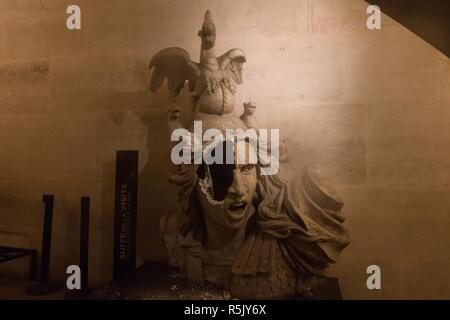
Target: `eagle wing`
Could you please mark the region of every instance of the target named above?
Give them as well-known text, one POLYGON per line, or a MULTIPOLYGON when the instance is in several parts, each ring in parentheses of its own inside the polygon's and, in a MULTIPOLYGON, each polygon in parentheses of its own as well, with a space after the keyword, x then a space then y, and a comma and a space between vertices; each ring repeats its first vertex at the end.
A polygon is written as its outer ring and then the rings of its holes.
POLYGON ((172 98, 178 96, 182 88, 183 88, 187 79, 189 83, 189 90, 194 91, 196 82, 200 75, 200 71, 198 63, 191 61, 189 54, 184 49, 176 47, 171 47, 162 50, 153 56, 149 65, 149 69, 155 68, 150 81, 150 91, 155 92, 162 84, 167 77, 169 91, 172 98))
POLYGON ((220 57, 218 59, 220 69, 224 71, 225 75, 229 78, 233 79, 236 84, 240 84, 243 82, 242 71, 243 63, 245 63, 246 59, 245 55, 242 50, 236 48, 230 50, 220 57))

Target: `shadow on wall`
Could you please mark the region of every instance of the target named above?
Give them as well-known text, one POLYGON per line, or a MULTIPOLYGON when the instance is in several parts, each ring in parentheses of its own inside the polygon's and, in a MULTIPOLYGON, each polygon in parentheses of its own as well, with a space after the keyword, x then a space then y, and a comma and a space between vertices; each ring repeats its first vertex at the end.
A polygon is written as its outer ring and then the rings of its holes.
MULTIPOLYGON (((117 130, 114 134, 117 138, 112 146, 108 147, 109 158, 102 164, 101 198, 102 206, 101 211, 103 216, 102 223, 103 234, 111 235, 110 242, 101 244, 103 252, 101 265, 112 267, 114 223, 115 153, 119 150, 139 150, 139 156, 137 235, 137 264, 147 261, 166 261, 166 251, 159 230, 159 219, 165 212, 176 209, 176 201, 177 197, 175 188, 169 184, 168 180, 171 169, 169 144, 170 140, 165 116, 166 104, 169 100, 166 90, 160 90, 163 92, 155 94, 146 91, 145 96, 146 109, 134 108, 108 116, 107 123, 112 121, 116 124, 107 131, 117 130), (129 131, 139 131, 139 137, 129 131)), ((182 97, 179 101, 185 101, 187 97, 182 97)))

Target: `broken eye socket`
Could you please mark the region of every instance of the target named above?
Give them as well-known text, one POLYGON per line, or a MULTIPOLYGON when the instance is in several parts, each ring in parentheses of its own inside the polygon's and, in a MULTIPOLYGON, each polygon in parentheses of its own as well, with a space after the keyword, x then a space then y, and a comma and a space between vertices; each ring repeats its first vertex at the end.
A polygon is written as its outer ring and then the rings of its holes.
POLYGON ((231 165, 227 164, 215 164, 209 165, 203 164, 198 167, 197 173, 198 177, 203 180, 207 179, 209 181, 211 194, 214 200, 219 201, 223 201, 227 195, 229 189, 233 182, 233 176, 234 164, 231 165))
MULTIPOLYGON (((223 151, 222 153, 223 155, 222 164, 212 163, 214 164, 209 165, 202 163, 197 170, 197 176, 202 180, 206 179, 211 180, 210 183, 211 191, 213 199, 217 201, 223 201, 227 195, 229 189, 233 182, 233 171, 235 168, 235 164, 226 164, 226 156, 227 149, 232 150, 233 146, 229 141, 223 143, 221 147, 223 151)), ((214 158, 215 154, 215 150, 212 150, 211 154, 214 158)))
MULTIPOLYGON (((234 170, 236 170, 236 165, 233 163, 228 165, 226 159, 227 150, 233 150, 233 143, 229 141, 224 141, 222 145, 216 146, 216 149, 212 150, 211 154, 214 158, 217 148, 220 146, 222 150, 221 154, 223 155, 222 164, 213 163, 209 165, 202 163, 197 170, 197 176, 202 180, 208 184, 208 191, 214 200, 219 201, 223 201, 228 194, 228 191, 234 180, 234 170)), ((240 173, 243 175, 248 175, 252 173, 252 170, 256 167, 255 164, 243 164, 239 166, 240 173)))

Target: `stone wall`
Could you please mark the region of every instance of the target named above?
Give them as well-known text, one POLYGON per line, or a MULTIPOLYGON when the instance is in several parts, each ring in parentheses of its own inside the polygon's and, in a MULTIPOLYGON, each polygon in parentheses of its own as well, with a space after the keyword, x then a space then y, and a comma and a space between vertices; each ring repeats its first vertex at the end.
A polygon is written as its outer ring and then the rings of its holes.
MULTIPOLYGON (((235 46, 243 49, 248 57, 238 101, 256 100, 259 124, 271 128, 279 128, 291 147, 291 170, 312 162, 321 164, 336 183, 345 201, 346 224, 350 231, 352 243, 344 252, 341 263, 330 270, 340 278, 344 298, 450 298, 450 149, 450 64, 448 58, 390 18, 382 15, 382 30, 369 31, 366 27, 366 3, 359 0, 238 1, 121 0, 0 0, 0 7, 0 175, 0 243, 40 248, 43 208, 42 193, 55 193, 55 205, 52 260, 52 275, 64 280, 66 265, 77 263, 80 196, 91 196, 91 245, 90 276, 93 286, 110 281, 112 272, 114 166, 115 150, 137 148, 140 152, 138 255, 141 260, 165 260, 164 249, 158 233, 158 216, 175 206, 175 189, 167 183, 169 164, 165 118, 166 90, 153 94, 146 90, 151 74, 147 67, 150 57, 163 47, 176 46, 184 48, 197 60, 199 49, 198 32, 205 9, 211 9, 217 29, 217 55, 235 46), (382 291, 369 291, 366 287, 366 267, 377 263, 382 269, 382 291), (65 26, 67 6, 75 3, 82 9, 82 30, 68 31, 65 26)), ((25 276, 27 264, 23 262, 0 266, 1 273, 25 276)))

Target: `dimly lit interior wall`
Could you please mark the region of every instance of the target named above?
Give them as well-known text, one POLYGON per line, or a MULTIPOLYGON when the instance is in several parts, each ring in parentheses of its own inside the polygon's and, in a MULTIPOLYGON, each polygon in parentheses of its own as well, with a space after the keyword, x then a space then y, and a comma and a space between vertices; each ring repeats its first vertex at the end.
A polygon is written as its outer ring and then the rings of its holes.
MULTIPOLYGON (((43 210, 42 193, 55 194, 52 270, 55 278, 64 279, 66 265, 77 263, 80 196, 91 196, 90 276, 94 285, 110 280, 112 272, 114 166, 115 150, 137 148, 140 152, 138 255, 142 260, 165 260, 165 255, 158 231, 158 216, 175 207, 175 189, 167 183, 169 164, 165 118, 166 90, 153 94, 146 91, 151 73, 147 68, 150 57, 163 47, 174 46, 185 48, 196 61, 199 53, 199 40, 197 36, 205 9, 211 9, 217 29, 217 55, 237 46, 246 52, 245 74, 238 101, 254 100, 257 104, 257 118, 263 127, 280 128, 290 147, 291 163, 285 170, 294 170, 309 163, 322 165, 336 184, 345 201, 346 224, 351 234, 352 243, 344 252, 341 263, 331 270, 340 280, 344 298, 450 298, 450 149, 450 64, 448 58, 383 14, 381 31, 366 29, 367 3, 359 0, 229 1, 75 0, 0 0, 0 232, 0 244, 40 248, 43 210), (65 26, 66 9, 69 4, 78 4, 82 11, 82 31, 68 31, 65 26), (382 291, 369 291, 366 287, 366 267, 372 264, 380 265, 382 272, 382 291)), ((0 272, 26 274, 27 261, 0 266, 0 272)), ((188 97, 185 93, 180 100, 187 102, 188 97)))

